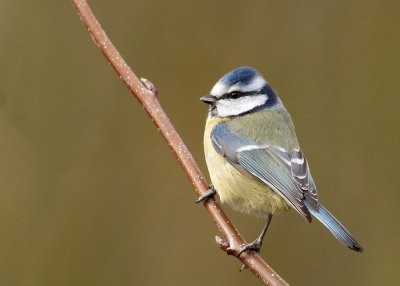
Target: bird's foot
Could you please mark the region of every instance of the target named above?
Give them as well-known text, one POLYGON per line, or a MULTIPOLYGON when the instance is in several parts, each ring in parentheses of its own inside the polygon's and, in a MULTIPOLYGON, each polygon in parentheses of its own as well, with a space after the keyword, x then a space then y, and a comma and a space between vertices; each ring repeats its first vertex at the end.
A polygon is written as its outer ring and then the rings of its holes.
POLYGON ((206 200, 214 197, 216 193, 216 191, 213 185, 210 185, 210 186, 207 192, 206 192, 202 195, 196 200, 196 204, 206 200))
POLYGON ((237 256, 238 258, 244 252, 246 252, 252 250, 256 252, 257 253, 259 253, 262 245, 262 240, 259 238, 254 241, 250 243, 249 243, 242 248, 239 252, 237 256))

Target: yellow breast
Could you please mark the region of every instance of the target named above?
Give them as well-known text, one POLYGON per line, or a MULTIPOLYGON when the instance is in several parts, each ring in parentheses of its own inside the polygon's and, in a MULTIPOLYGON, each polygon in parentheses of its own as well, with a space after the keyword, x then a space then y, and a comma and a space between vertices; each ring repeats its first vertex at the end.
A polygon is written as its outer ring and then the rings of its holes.
POLYGON ((217 123, 221 122, 221 118, 208 118, 206 125, 204 136, 204 145, 206 161, 212 182, 222 202, 228 204, 234 209, 244 213, 259 216, 264 216, 269 213, 274 214, 274 213, 289 209, 289 206, 283 198, 273 191, 266 185, 256 178, 241 173, 220 155, 215 150, 211 142, 210 136, 213 128, 217 123))

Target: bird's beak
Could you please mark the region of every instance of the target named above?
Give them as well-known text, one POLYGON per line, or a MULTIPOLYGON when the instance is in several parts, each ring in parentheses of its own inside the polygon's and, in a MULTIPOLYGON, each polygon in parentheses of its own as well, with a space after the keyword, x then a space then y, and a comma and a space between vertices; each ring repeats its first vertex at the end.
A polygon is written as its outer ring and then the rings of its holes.
POLYGON ((202 97, 201 96, 200 100, 207 104, 211 104, 210 105, 216 102, 217 98, 212 95, 207 95, 202 97))

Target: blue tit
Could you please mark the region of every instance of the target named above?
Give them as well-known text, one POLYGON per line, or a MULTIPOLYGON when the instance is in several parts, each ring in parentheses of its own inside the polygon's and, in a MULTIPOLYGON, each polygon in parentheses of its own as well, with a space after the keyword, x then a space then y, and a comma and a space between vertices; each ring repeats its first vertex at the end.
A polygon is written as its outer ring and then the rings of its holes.
POLYGON ((222 203, 226 203, 236 210, 247 214, 266 217, 267 221, 260 235, 255 241, 244 246, 239 252, 238 256, 245 251, 253 250, 259 253, 263 239, 274 214, 291 209, 296 210, 306 221, 311 222, 313 216, 321 222, 342 244, 355 251, 362 252, 363 248, 340 222, 319 202, 316 188, 306 159, 300 148, 291 118, 279 97, 266 80, 255 69, 248 67, 240 67, 223 76, 214 86, 209 95, 204 96, 200 99, 209 105, 209 111, 204 134, 204 148, 206 160, 212 183, 212 188, 197 200, 202 201, 217 193, 222 203))

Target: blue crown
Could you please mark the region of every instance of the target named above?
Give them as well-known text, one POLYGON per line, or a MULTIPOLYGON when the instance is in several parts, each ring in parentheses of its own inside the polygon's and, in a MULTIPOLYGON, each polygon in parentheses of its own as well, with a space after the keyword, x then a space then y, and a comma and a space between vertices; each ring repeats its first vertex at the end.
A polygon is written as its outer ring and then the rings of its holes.
POLYGON ((239 67, 228 73, 221 78, 221 81, 227 86, 231 86, 237 84, 242 85, 246 85, 250 83, 255 77, 259 75, 259 74, 255 69, 248 67, 239 67))

